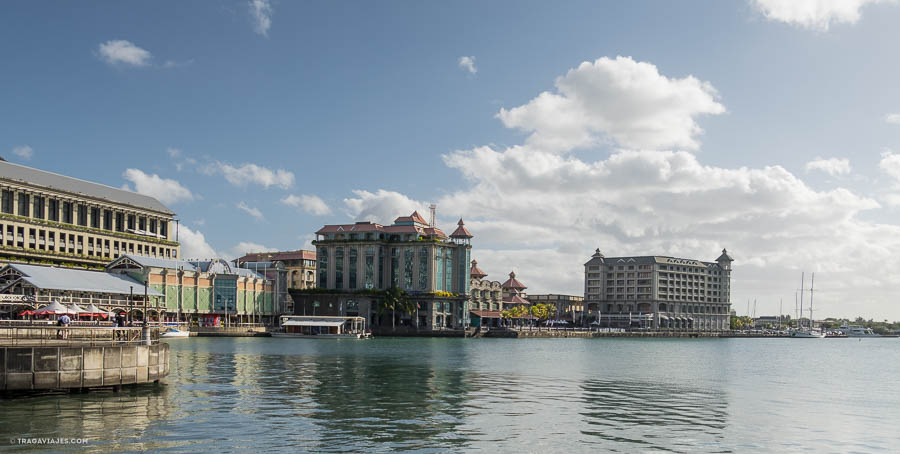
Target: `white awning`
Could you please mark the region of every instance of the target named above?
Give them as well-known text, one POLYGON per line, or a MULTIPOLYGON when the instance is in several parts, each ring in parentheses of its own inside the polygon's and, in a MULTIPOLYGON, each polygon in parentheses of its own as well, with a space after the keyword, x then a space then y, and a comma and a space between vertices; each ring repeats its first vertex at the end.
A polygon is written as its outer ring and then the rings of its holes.
POLYGON ((346 322, 342 320, 335 321, 329 320, 291 320, 283 323, 282 326, 308 326, 331 327, 340 327, 346 322))

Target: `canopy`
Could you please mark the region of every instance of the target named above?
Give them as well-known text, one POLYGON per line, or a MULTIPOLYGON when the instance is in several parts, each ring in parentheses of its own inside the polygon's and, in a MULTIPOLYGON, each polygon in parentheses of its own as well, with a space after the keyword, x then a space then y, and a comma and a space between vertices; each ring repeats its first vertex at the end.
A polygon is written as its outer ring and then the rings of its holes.
POLYGON ((283 323, 283 326, 308 326, 331 327, 338 327, 342 326, 346 322, 343 320, 290 320, 283 323))
POLYGON ((659 315, 660 320, 667 320, 670 318, 664 315, 659 315))
POLYGON ((53 301, 52 303, 39 309, 34 312, 35 315, 59 314, 74 314, 71 310, 57 301, 53 301))
POLYGON ((84 314, 99 315, 108 315, 106 316, 113 314, 110 312, 104 311, 96 306, 96 305, 92 303, 87 308, 78 313, 84 314))
POLYGON ((79 314, 87 312, 75 303, 73 303, 69 306, 68 306, 72 313, 79 314))

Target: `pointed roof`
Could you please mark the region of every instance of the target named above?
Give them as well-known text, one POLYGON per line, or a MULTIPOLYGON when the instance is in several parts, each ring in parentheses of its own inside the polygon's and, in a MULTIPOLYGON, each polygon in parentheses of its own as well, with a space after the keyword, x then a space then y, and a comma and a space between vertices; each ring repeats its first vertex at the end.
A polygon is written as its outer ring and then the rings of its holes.
POLYGON ((473 236, 465 227, 462 218, 460 218, 457 229, 451 234, 451 238, 472 238, 473 236))
POLYGON ((488 275, 479 268, 477 266, 477 261, 473 259, 471 263, 470 274, 471 277, 478 279, 482 279, 488 275))
POLYGON ((734 261, 732 257, 728 254, 726 249, 724 248, 723 247, 722 254, 715 260, 718 262, 724 261, 728 261, 730 262, 734 261))
POLYGON ((526 286, 516 279, 516 276, 514 272, 509 272, 509 279, 501 285, 502 288, 506 288, 523 290, 527 288, 526 286))
POLYGON ((394 224, 412 223, 419 224, 424 226, 428 226, 429 224, 416 210, 409 216, 401 216, 394 220, 394 224))
POLYGON ((589 261, 584 264, 587 265, 599 265, 605 263, 605 256, 601 253, 599 248, 597 248, 589 261))
POLYGON ((524 304, 531 305, 530 301, 527 300, 523 298, 516 294, 506 298, 502 298, 504 303, 517 304, 524 304))

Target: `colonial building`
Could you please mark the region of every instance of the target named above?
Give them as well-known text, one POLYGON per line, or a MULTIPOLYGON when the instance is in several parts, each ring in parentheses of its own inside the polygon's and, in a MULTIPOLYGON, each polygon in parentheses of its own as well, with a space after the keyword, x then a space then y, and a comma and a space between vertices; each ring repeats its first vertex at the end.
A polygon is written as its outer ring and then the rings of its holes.
POLYGON ((206 325, 228 326, 240 323, 257 323, 272 324, 279 313, 275 282, 250 269, 233 267, 226 261, 219 259, 204 261, 185 261, 135 256, 128 255, 113 261, 106 267, 107 272, 124 274, 139 282, 147 282, 150 289, 159 293, 162 318, 167 321, 206 325))
POLYGON ((733 260, 724 248, 716 262, 704 262, 698 260, 661 256, 605 257, 598 249, 585 265, 585 301, 594 321, 602 327, 635 327, 683 330, 724 330, 729 328, 730 310, 730 282, 733 260))
POLYGON ((249 253, 233 261, 238 267, 242 263, 251 262, 264 263, 281 262, 287 274, 287 287, 290 289, 304 289, 316 287, 316 251, 298 250, 294 251, 249 253))
POLYGON ((427 330, 448 328, 459 329, 466 325, 466 303, 470 289, 469 263, 472 237, 460 219, 457 229, 449 236, 415 212, 408 216, 398 217, 392 225, 386 226, 371 222, 324 226, 316 232, 317 278, 317 290, 291 292, 295 305, 294 313, 298 315, 321 315, 364 316, 373 327, 398 325, 427 330), (401 311, 380 311, 378 307, 381 291, 399 287, 406 291, 415 308, 412 314, 401 311))
POLYGON ((470 270, 470 292, 469 309, 474 310, 497 311, 502 310, 503 293, 500 281, 493 281, 486 279, 487 274, 478 267, 476 260, 472 260, 470 270))
POLYGON ((101 268, 111 260, 127 254, 131 255, 175 259, 180 257, 179 245, 176 239, 174 214, 154 198, 128 191, 11 163, 0 160, 0 262, 13 262, 101 268))

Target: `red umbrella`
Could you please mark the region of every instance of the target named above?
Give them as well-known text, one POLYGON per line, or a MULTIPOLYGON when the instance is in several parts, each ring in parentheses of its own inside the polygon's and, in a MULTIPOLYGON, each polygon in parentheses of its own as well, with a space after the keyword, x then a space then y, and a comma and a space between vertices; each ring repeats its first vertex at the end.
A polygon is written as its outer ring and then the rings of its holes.
POLYGON ((18 314, 20 316, 26 316, 35 315, 36 313, 35 311, 31 310, 26 310, 18 314))

